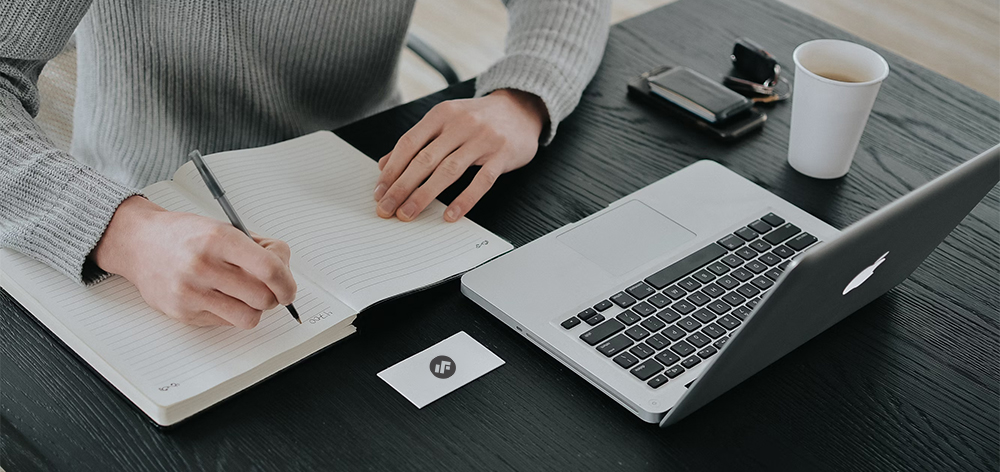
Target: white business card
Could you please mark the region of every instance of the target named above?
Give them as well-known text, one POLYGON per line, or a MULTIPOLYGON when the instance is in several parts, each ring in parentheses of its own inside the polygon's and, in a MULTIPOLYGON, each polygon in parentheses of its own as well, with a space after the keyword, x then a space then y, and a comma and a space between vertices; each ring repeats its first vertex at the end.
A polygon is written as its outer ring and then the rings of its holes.
POLYGON ((463 331, 462 331, 376 374, 417 407, 421 408, 504 364, 505 362, 463 331))

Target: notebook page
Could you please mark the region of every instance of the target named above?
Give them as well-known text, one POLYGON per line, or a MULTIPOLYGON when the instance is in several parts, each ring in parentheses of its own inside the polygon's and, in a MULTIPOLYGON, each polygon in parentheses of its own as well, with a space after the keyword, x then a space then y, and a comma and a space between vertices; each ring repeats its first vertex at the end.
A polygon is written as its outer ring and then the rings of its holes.
MULTIPOLYGON (((297 277, 299 289, 295 303, 304 323, 300 325, 281 307, 265 312, 258 326, 250 330, 242 330, 232 327, 198 327, 182 324, 151 308, 144 302, 135 286, 123 278, 115 276, 93 286, 83 287, 47 266, 19 253, 4 250, 2 270, 125 379, 158 405, 168 406, 200 393, 259 365, 265 361, 314 337, 353 315, 354 311, 310 284, 302 277, 297 277)), ((145 188, 143 193, 151 200, 171 210, 198 212, 168 181, 145 188)))
MULTIPOLYGON (((511 249, 511 245, 466 218, 454 223, 443 222, 444 205, 436 200, 414 221, 406 223, 377 217, 373 192, 379 173, 375 162, 330 132, 322 131, 270 146, 215 154, 205 157, 239 214, 255 232, 283 240, 291 246, 293 265, 316 283, 358 311, 377 301, 427 286, 468 270, 511 249)), ((175 173, 174 180, 203 201, 212 199, 193 164, 188 163, 175 173)))

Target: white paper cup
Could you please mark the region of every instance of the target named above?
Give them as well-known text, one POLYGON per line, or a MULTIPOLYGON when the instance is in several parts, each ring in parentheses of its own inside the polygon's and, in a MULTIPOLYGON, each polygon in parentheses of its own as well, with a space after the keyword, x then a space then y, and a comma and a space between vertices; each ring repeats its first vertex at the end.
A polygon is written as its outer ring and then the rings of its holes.
POLYGON ((881 83, 887 77, 889 70, 888 64, 878 53, 858 44, 837 40, 813 40, 800 45, 792 52, 796 68, 792 103, 792 114, 788 156, 789 164, 799 172, 815 178, 830 179, 842 177, 848 172, 881 83))

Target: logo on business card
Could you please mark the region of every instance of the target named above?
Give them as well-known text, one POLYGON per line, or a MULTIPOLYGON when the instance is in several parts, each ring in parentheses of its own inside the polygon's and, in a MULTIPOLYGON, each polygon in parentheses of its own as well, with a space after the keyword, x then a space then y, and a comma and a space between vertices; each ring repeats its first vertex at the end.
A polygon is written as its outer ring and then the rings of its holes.
POLYGON ((438 378, 445 379, 450 377, 454 374, 456 367, 454 361, 450 358, 446 356, 437 356, 430 362, 430 369, 433 375, 438 378))

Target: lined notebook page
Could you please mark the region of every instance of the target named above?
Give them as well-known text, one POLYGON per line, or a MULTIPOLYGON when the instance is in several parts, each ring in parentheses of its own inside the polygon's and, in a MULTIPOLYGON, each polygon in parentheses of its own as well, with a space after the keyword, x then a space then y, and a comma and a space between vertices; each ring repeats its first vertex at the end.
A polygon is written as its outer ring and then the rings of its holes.
MULTIPOLYGON (((395 219, 382 219, 377 216, 373 192, 379 173, 376 163, 330 132, 322 131, 271 146, 216 154, 205 157, 237 211, 253 231, 286 241, 292 249, 293 266, 324 288, 358 311, 377 301, 435 283, 470 269, 512 248, 509 244, 466 218, 454 223, 445 223, 442 216, 446 206, 436 200, 414 221, 405 223, 395 219)), ((189 163, 178 170, 173 180, 204 201, 213 202, 194 165, 189 163)))
MULTIPOLYGON (((317 322, 300 324, 294 321, 283 307, 265 312, 258 326, 248 331, 230 327, 196 327, 180 323, 151 308, 144 302, 135 286, 123 278, 116 276, 90 287, 83 287, 45 265, 13 251, 3 251, 3 270, 67 328, 121 375, 157 404, 167 406, 195 395, 249 370, 278 354, 302 343, 354 314, 353 310, 323 293, 301 277, 297 277, 299 289, 295 303, 304 322, 311 318, 325 316, 317 322)), ((171 183, 158 183, 144 189, 144 194, 151 200, 171 210, 198 212, 184 196, 173 189, 171 183)))

